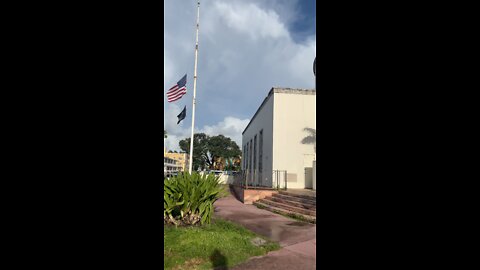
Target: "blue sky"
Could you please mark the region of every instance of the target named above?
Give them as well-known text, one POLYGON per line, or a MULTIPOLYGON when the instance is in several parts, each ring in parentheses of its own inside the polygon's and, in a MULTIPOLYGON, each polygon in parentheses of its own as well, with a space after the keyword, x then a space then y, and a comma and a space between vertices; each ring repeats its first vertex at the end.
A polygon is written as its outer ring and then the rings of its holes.
MULTIPOLYGON (((314 80, 312 66, 316 48, 315 19, 315 0, 309 0, 207 0, 201 1, 196 114, 195 121, 195 133, 202 132, 212 135, 222 134, 232 138, 240 145, 241 141, 241 133, 269 91, 273 86, 297 88, 314 88, 314 80)), ((179 150, 178 141, 190 136, 192 106, 196 11, 196 1, 164 0, 164 93, 187 72, 187 94, 181 99, 172 103, 168 103, 164 94, 164 127, 170 136, 165 142, 168 150, 179 150), (180 125, 176 125, 178 115, 186 104, 187 116, 180 125)))

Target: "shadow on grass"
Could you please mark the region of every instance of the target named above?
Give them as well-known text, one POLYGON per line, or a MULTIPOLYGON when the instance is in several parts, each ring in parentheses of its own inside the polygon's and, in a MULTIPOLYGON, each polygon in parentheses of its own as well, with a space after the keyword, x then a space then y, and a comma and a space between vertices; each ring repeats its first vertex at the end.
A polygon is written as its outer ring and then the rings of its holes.
POLYGON ((215 249, 211 256, 210 255, 210 259, 212 263, 213 269, 218 270, 228 270, 227 263, 227 258, 223 255, 222 255, 218 249, 215 249))

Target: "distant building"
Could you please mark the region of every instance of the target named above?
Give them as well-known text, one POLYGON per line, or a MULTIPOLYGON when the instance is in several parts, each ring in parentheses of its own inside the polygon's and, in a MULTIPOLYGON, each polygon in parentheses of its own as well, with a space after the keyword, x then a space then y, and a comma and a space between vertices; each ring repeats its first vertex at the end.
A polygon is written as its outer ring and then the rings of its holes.
POLYGON ((177 161, 173 159, 166 157, 164 157, 164 176, 174 175, 179 174, 177 173, 181 171, 181 165, 177 164, 177 161))
POLYGON ((272 88, 245 129, 242 134, 242 170, 250 186, 277 187, 277 183, 282 188, 287 181, 287 188, 313 188, 313 163, 316 158, 315 147, 315 138, 308 143, 307 137, 314 135, 304 129, 308 128, 316 132, 316 123, 315 119, 316 107, 316 91, 304 89, 272 88))
POLYGON ((176 161, 176 164, 180 166, 180 171, 188 171, 189 161, 189 155, 186 153, 177 153, 167 152, 166 147, 164 147, 164 157, 167 157, 176 161))
POLYGON ((188 171, 189 161, 189 155, 186 153, 165 153, 164 156, 175 160, 176 162, 180 167, 180 171, 188 171))

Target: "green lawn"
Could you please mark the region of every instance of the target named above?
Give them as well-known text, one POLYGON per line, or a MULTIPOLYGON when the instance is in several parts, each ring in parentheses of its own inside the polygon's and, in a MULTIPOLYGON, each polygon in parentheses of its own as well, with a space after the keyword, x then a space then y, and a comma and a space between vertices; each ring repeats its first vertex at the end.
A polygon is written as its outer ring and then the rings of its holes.
POLYGON ((278 243, 268 242, 260 247, 253 245, 250 241, 254 238, 259 236, 248 230, 238 225, 221 219, 216 218, 212 220, 212 224, 199 227, 165 227, 164 232, 164 269, 171 269, 176 270, 187 269, 191 270, 198 269, 211 269, 223 266, 231 267, 245 261, 250 257, 263 255, 270 251, 279 249, 278 243))

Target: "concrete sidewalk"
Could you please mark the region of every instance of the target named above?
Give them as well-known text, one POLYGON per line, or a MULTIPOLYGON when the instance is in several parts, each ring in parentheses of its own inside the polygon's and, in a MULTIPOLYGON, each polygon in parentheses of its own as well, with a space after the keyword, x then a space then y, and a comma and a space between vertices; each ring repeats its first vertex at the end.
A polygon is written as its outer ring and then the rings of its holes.
POLYGON ((232 268, 236 270, 249 269, 262 269, 260 270, 271 269, 279 270, 286 269, 316 269, 316 225, 297 221, 268 211, 260 209, 253 205, 246 205, 240 202, 232 196, 228 196, 215 202, 215 215, 242 225, 252 231, 279 243, 282 249, 270 253, 261 257, 255 257, 242 264, 232 268))

